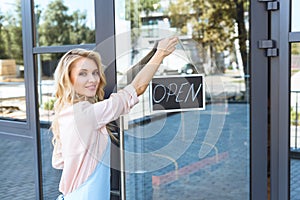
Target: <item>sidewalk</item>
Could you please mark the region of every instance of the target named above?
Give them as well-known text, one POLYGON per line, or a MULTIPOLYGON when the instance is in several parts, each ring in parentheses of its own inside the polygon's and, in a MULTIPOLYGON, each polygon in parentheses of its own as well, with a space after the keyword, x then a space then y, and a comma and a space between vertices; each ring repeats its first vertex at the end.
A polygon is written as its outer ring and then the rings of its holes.
MULTIPOLYGON (((248 112, 249 114, 249 104, 229 104, 224 125, 219 139, 209 155, 199 158, 199 150, 209 127, 209 122, 212 116, 209 105, 205 112, 198 111, 200 118, 198 131, 195 138, 191 137, 191 132, 187 131, 194 128, 196 113, 190 112, 184 114, 184 121, 180 113, 169 116, 163 120, 152 120, 147 124, 140 124, 128 130, 128 134, 136 133, 145 134, 153 132, 154 128, 159 129, 160 133, 141 139, 127 135, 125 143, 127 152, 135 151, 155 154, 156 158, 152 160, 142 156, 142 160, 131 160, 126 156, 127 161, 138 169, 147 169, 150 165, 157 166, 168 160, 169 164, 162 168, 153 171, 141 170, 137 173, 127 173, 126 179, 127 199, 134 200, 163 199, 216 200, 223 199, 234 200, 249 199, 250 169, 249 150, 250 144, 248 112), (185 135, 181 135, 177 139, 186 141, 189 145, 180 157, 172 158, 173 153, 181 149, 180 145, 175 146, 174 152, 167 151, 164 155, 157 156, 159 150, 174 140, 175 136, 182 133, 183 121, 185 125, 185 135), (149 160, 154 162, 148 164, 149 160)), ((7 200, 14 199, 27 200, 35 198, 33 146, 31 142, 2 139, 0 143, 0 171, 0 199, 7 200)), ((58 185, 60 177, 60 171, 52 168, 51 163, 52 149, 51 140, 52 136, 48 129, 41 129, 41 146, 44 200, 54 200, 58 194, 58 185)), ((300 186, 300 160, 293 160, 291 162, 291 200, 299 200, 300 186)), ((222 113, 213 112, 217 116, 222 113)))

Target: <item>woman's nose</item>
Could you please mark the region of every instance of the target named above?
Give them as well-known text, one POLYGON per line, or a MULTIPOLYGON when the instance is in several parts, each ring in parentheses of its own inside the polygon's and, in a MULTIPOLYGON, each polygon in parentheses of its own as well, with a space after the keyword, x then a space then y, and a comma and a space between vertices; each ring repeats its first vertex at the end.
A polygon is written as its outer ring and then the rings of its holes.
POLYGON ((97 80, 97 78, 92 74, 90 74, 89 77, 89 82, 96 82, 97 80))

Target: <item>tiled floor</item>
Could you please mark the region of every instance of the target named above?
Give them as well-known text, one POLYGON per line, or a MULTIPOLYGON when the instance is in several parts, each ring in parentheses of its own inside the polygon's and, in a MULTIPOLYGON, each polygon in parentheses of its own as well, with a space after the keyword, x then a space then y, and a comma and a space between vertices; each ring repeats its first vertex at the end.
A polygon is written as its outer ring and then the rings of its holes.
POLYGON ((300 200, 300 160, 292 159, 290 165, 291 166, 290 173, 290 196, 291 200, 300 200))
MULTIPOLYGON (((210 112, 202 113, 199 122, 199 131, 193 138, 189 138, 187 133, 184 137, 185 141, 190 142, 188 146, 180 157, 174 160, 164 167, 142 173, 142 169, 151 166, 160 165, 165 157, 160 157, 156 159, 157 163, 147 157, 143 157, 142 163, 132 159, 127 159, 128 165, 133 164, 139 171, 129 171, 126 178, 127 194, 127 199, 132 200, 163 199, 216 200, 234 200, 249 199, 249 140, 248 119, 246 118, 248 111, 248 107, 243 104, 230 104, 227 111, 226 120, 219 139, 215 145, 213 151, 203 158, 199 158, 199 148, 204 140, 205 134, 209 127, 206 121, 211 118, 210 112)), ((26 141, 18 141, 7 139, 0 139, 0 199, 5 200, 18 199, 23 200, 36 199, 35 194, 34 173, 33 143, 26 141)), ((51 136, 47 129, 42 129, 41 133, 42 143, 43 191, 45 200, 54 200, 59 193, 58 186, 61 171, 55 170, 51 167, 51 157, 52 153, 51 136)), ((164 133, 152 136, 145 140, 138 142, 126 136, 126 150, 131 151, 139 149, 142 144, 144 152, 157 152, 156 150, 162 148, 161 143, 167 144, 175 138, 172 134, 171 127, 176 129, 175 134, 182 134, 182 125, 178 124, 178 121, 182 121, 183 116, 177 115, 170 115, 164 122, 164 127, 160 130, 164 133)), ((300 200, 300 160, 291 160, 291 200, 300 200)), ((145 124, 133 127, 129 130, 128 134, 134 133, 134 128, 147 134, 150 125, 145 124)), ((186 131, 191 126, 195 116, 186 114, 184 116, 186 131)), ((180 149, 179 145, 173 151, 180 149)), ((154 121, 150 121, 153 126, 154 121)))
MULTIPOLYGON (((137 171, 148 171, 144 174, 129 173, 127 177, 127 199, 177 199, 206 200, 216 200, 220 199, 237 200, 245 199, 249 198, 249 138, 248 119, 247 115, 249 107, 242 104, 230 105, 223 112, 214 110, 209 105, 205 111, 184 113, 184 116, 177 114, 170 115, 163 123, 163 128, 159 129, 159 134, 141 140, 133 139, 129 136, 126 139, 125 151, 144 152, 146 156, 141 156, 142 162, 140 162, 136 159, 127 160, 127 162, 134 163, 139 166, 137 171), (213 142, 210 137, 219 137, 208 155, 204 157, 200 157, 200 150, 202 146, 213 142), (166 158, 170 159, 169 165, 156 170, 149 170, 149 166, 155 163, 161 164, 166 158), (160 153, 164 155, 161 159, 157 158, 153 159, 148 156, 149 152, 160 153), (217 115, 218 123, 211 126, 210 120, 217 115), (162 150, 165 146, 160 143, 171 146, 177 144, 166 151, 162 150), (211 135, 212 132, 216 133, 219 127, 222 130, 220 135, 211 135), (181 156, 176 157, 176 153, 182 149, 184 149, 181 156), (197 127, 197 134, 192 136, 191 131, 197 127), (190 142, 184 150, 185 142, 190 142), (196 115, 200 115, 199 121, 196 115)), ((130 128, 131 134, 134 134, 135 130, 146 135, 153 131, 152 124, 157 123, 159 127, 159 122, 150 121, 152 123, 130 128)))

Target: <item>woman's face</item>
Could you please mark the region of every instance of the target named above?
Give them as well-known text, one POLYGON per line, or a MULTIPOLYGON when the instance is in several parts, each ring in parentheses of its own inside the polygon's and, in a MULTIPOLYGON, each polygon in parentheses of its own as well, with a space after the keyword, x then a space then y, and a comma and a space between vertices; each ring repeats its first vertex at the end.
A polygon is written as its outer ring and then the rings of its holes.
POLYGON ((73 85, 76 93, 83 95, 87 97, 94 97, 96 94, 100 81, 100 74, 97 66, 95 62, 91 59, 82 57, 74 62, 71 67, 70 78, 73 85))

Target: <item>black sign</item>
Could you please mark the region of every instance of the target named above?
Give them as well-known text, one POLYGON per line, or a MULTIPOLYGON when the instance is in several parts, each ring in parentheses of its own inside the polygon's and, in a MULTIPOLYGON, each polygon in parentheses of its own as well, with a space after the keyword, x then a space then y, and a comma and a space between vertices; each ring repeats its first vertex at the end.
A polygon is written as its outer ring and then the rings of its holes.
POLYGON ((151 87, 151 111, 172 111, 193 110, 198 109, 205 110, 205 91, 204 76, 197 74, 198 75, 179 76, 154 77, 150 85, 151 87))

